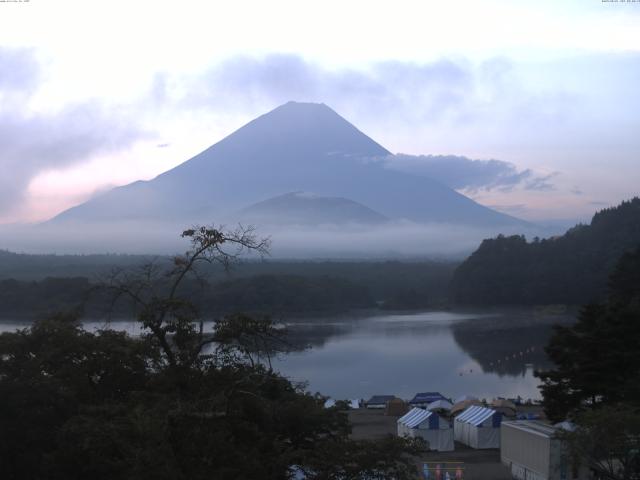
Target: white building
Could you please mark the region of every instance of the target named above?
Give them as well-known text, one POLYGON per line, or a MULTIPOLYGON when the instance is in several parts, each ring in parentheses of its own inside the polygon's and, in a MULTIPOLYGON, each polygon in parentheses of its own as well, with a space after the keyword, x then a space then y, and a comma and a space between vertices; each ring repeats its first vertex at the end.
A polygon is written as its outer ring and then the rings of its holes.
POLYGON ((444 451, 454 451, 453 430, 449 421, 441 417, 435 412, 418 408, 414 408, 403 416, 397 420, 397 428, 398 436, 415 438, 419 437, 424 439, 429 445, 429 450, 444 451))
POLYGON ((501 432, 501 462, 509 468, 514 479, 521 480, 570 480, 587 478, 585 470, 574 471, 572 464, 557 434, 560 429, 536 420, 502 421, 501 432))

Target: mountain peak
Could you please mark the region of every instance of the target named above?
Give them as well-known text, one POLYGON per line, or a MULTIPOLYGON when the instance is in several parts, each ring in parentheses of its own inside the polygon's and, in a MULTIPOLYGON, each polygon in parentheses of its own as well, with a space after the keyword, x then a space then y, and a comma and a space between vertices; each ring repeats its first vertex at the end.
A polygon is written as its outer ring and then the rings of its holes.
POLYGON ((372 158, 387 156, 389 152, 325 104, 315 103, 288 102, 255 119, 191 159, 151 180, 114 189, 60 215, 58 219, 77 220, 81 219, 108 220, 136 219, 198 221, 209 218, 218 218, 240 210, 244 206, 259 203, 265 199, 276 199, 262 206, 266 208, 283 203, 288 211, 304 210, 308 204, 323 212, 341 209, 362 211, 365 206, 387 218, 402 218, 416 221, 471 225, 513 225, 517 220, 483 207, 458 193, 428 178, 388 170, 379 162, 365 161, 372 158), (277 198, 285 192, 315 192, 322 197, 310 198, 303 193, 277 198), (345 203, 347 198, 361 206, 345 203))
POLYGON ((366 135, 324 103, 315 103, 290 101, 258 117, 228 137, 224 141, 237 141, 244 143, 266 142, 271 149, 278 144, 286 144, 287 149, 301 147, 306 151, 313 151, 317 153, 347 152, 351 154, 360 154, 364 156, 383 156, 391 153, 366 135))

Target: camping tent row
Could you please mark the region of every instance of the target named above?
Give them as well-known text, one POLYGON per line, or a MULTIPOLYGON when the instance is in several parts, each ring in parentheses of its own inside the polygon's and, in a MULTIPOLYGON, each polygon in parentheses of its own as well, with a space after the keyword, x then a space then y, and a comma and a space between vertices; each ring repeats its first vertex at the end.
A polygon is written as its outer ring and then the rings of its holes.
POLYGON ((434 412, 418 408, 414 408, 403 416, 397 420, 397 431, 399 437, 423 438, 429 445, 430 450, 445 451, 454 451, 454 445, 453 430, 450 423, 434 412))
POLYGON ((501 413, 491 409, 479 406, 471 406, 454 419, 454 436, 455 440, 476 449, 500 448, 500 426, 502 418, 501 413))

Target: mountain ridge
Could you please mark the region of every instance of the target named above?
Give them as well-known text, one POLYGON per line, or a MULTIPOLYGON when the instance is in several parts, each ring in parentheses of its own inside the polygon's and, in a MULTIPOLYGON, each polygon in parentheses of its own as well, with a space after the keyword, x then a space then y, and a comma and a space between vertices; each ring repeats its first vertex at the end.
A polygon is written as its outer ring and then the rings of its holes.
POLYGON ((317 225, 328 224, 339 225, 350 224, 375 225, 387 222, 388 218, 364 205, 343 197, 328 197, 306 192, 291 192, 270 198, 246 207, 239 212, 239 218, 253 223, 275 225, 282 224, 287 225, 317 225))

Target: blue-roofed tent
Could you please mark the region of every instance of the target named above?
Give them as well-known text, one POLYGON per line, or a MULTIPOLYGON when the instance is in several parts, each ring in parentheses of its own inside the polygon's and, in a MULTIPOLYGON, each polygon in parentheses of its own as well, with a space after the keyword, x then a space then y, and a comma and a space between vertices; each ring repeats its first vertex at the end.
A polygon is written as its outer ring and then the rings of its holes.
POLYGON ((435 412, 418 408, 414 408, 403 416, 397 420, 397 426, 398 436, 415 438, 418 437, 423 438, 429 445, 429 450, 444 451, 454 451, 454 445, 453 430, 449 421, 441 417, 435 412))
POLYGON ((502 419, 502 414, 492 409, 480 406, 471 406, 454 419, 454 439, 473 448, 479 449, 500 448, 500 426, 502 419))
POLYGON ((443 395, 438 392, 424 392, 420 393, 417 393, 409 403, 412 406, 417 407, 421 407, 426 408, 429 404, 438 400, 447 400, 443 395))

